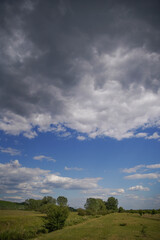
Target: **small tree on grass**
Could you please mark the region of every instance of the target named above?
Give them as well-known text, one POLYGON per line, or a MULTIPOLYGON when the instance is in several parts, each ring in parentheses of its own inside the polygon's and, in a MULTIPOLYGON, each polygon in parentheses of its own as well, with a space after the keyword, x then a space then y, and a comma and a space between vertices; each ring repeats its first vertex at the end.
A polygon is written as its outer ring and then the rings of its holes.
POLYGON ((118 211, 119 213, 123 213, 125 210, 124 211, 123 207, 119 207, 118 211))
POLYGON ((65 207, 54 205, 53 204, 49 206, 49 211, 47 211, 47 214, 45 226, 49 231, 50 232, 55 230, 62 229, 69 214, 69 212, 68 207, 65 207))
POLYGON ((42 205, 51 203, 52 204, 56 204, 56 199, 52 198, 54 197, 48 196, 44 196, 46 197, 43 197, 42 201, 42 205))
POLYGON ((139 215, 142 216, 143 215, 143 211, 141 210, 142 209, 138 210, 139 215))
POLYGON ((67 198, 63 196, 59 196, 57 199, 57 204, 60 206, 67 206, 68 199, 67 198))
POLYGON ((106 214, 106 209, 105 204, 102 199, 89 198, 86 200, 86 204, 84 206, 86 210, 87 214, 91 215, 100 214, 106 214))
POLYGON ((107 210, 111 210, 116 211, 118 210, 118 199, 117 199, 113 197, 109 197, 107 201, 106 203, 105 201, 106 208, 107 210))

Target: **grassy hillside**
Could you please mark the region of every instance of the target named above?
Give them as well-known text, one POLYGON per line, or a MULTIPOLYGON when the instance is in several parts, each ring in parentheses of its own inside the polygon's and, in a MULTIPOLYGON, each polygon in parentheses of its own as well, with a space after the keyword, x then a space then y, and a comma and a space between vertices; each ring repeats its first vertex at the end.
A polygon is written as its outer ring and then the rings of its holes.
POLYGON ((9 210, 24 209, 24 203, 17 203, 8 201, 4 201, 0 200, 0 209, 3 210, 1 209, 9 210))
POLYGON ((65 227, 64 229, 53 232, 34 239, 37 240, 129 240, 135 240, 139 239, 140 240, 160 240, 160 216, 155 216, 153 217, 150 215, 139 216, 138 214, 120 213, 111 214, 94 219, 88 220, 80 224, 69 227, 65 227))
POLYGON ((152 240, 160 240, 160 215, 156 214, 157 215, 146 214, 142 216, 138 214, 124 213, 115 213, 104 216, 99 217, 87 216, 78 216, 76 212, 70 214, 63 229, 54 232, 42 234, 47 231, 44 228, 44 222, 43 220, 45 215, 33 211, 13 210, 0 210, 0 240, 20 240, 31 239, 34 237, 35 240, 129 240, 152 240))
POLYGON ((22 240, 34 237, 38 234, 38 233, 46 231, 43 227, 44 224, 43 219, 44 214, 37 213, 32 211, 14 210, 0 210, 0 240, 22 240))

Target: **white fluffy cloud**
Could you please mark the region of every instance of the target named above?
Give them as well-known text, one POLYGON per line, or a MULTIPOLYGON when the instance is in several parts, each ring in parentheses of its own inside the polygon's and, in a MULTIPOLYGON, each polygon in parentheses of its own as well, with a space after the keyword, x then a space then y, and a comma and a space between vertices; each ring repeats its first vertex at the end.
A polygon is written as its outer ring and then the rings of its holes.
POLYGON ((145 138, 150 139, 160 139, 160 135, 156 132, 154 132, 153 135, 151 135, 145 138))
POLYGON ((126 191, 122 188, 117 189, 103 188, 98 188, 85 191, 87 190, 83 190, 83 193, 89 197, 98 198, 106 199, 110 196, 119 196, 124 194, 125 192, 126 191))
POLYGON ((133 186, 129 188, 129 190, 134 191, 147 191, 151 190, 147 187, 143 187, 142 185, 135 185, 137 186, 133 186))
POLYGON ((12 156, 20 155, 21 153, 19 150, 8 147, 9 148, 0 147, 0 152, 10 154, 12 156))
POLYGON ((64 169, 67 171, 82 171, 83 169, 82 168, 74 167, 68 167, 66 165, 64 169))
POLYGON ((51 186, 56 188, 73 189, 88 189, 97 188, 98 186, 98 181, 102 179, 100 178, 91 178, 75 179, 67 177, 63 177, 52 174, 51 174, 46 178, 45 183, 50 185, 51 186))
POLYGON ((138 165, 132 168, 127 168, 123 169, 123 172, 128 173, 132 173, 137 171, 137 170, 142 168, 146 166, 144 165, 140 164, 142 165, 138 165))
POLYGON ((141 164, 136 166, 135 166, 131 168, 126 168, 122 170, 122 171, 126 173, 131 173, 139 171, 137 170, 141 170, 144 169, 142 170, 155 169, 159 169, 160 168, 160 164, 153 164, 147 165, 141 164))
POLYGON ((39 156, 34 156, 33 159, 35 160, 39 160, 40 161, 45 160, 55 162, 57 161, 51 157, 50 157, 43 155, 37 155, 39 156))
POLYGON ((77 190, 82 189, 93 189, 98 187, 98 183, 101 178, 81 178, 83 179, 65 177, 59 176, 50 172, 49 170, 43 170, 39 168, 29 168, 21 166, 18 160, 17 160, 4 164, 0 163, 0 175, 1 183, 0 188, 1 194, 2 192, 5 197, 6 193, 8 197, 14 197, 13 194, 14 194, 25 199, 34 195, 42 197, 43 196, 38 194, 44 194, 53 193, 54 188, 69 189, 73 189, 77 190))
POLYGON ((53 193, 53 191, 48 189, 43 189, 39 191, 41 192, 39 193, 46 194, 53 193))
POLYGON ((133 179, 131 180, 136 179, 160 179, 160 174, 158 173, 147 173, 145 174, 135 174, 127 176, 125 176, 125 179, 133 179))
POLYGON ((146 168, 151 169, 156 169, 160 168, 160 164, 152 164, 150 165, 146 165, 146 168))

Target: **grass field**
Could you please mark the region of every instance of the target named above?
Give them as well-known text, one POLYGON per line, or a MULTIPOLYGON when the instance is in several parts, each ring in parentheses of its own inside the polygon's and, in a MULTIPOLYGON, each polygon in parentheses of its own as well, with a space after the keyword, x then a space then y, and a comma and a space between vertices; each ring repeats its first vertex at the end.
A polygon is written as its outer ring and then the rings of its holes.
POLYGON ((160 240, 160 216, 156 216, 146 215, 142 216, 142 217, 137 214, 123 213, 115 213, 111 214, 97 218, 91 219, 77 225, 65 227, 64 229, 53 232, 34 239, 37 240, 144 240, 160 240))
POLYGON ((111 214, 104 216, 99 217, 85 216, 79 216, 74 212, 70 214, 67 220, 63 229, 54 232, 42 234, 45 230, 43 227, 44 223, 43 220, 44 214, 42 214, 30 211, 10 210, 0 210, 0 240, 22 240, 26 239, 45 240, 129 240, 160 240, 160 215, 154 215, 146 214, 142 216, 138 214, 124 213, 117 213, 111 214))
POLYGON ((44 224, 43 219, 44 214, 39 214, 35 212, 30 211, 14 210, 0 210, 0 240, 12 240, 16 239, 21 240, 26 239, 37 236, 37 233, 42 232, 44 231, 43 224, 44 224))
MULTIPOLYGON (((13 210, 0 210, 0 240, 19 240, 28 239, 36 236, 37 235, 47 231, 44 227, 44 218, 45 214, 41 214, 33 211, 13 210)), ((93 218, 92 216, 78 216, 77 213, 70 213, 70 214, 66 221, 65 226, 70 226, 78 224, 93 218)))

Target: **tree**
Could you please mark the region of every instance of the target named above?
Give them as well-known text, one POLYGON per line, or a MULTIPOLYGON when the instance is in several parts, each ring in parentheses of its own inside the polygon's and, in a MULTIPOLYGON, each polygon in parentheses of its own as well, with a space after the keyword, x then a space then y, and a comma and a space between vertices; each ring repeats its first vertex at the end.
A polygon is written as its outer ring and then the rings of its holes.
POLYGON ((68 202, 67 198, 63 196, 59 196, 57 199, 57 204, 60 206, 67 206, 67 202, 68 202))
POLYGON ((141 210, 142 209, 138 210, 139 215, 142 216, 143 215, 143 211, 141 210))
POLYGON ((113 197, 109 197, 107 201, 105 203, 107 211, 108 210, 112 210, 117 211, 118 207, 118 200, 113 197))
POLYGON ((87 211, 88 214, 101 214, 105 213, 106 209, 104 202, 100 199, 90 198, 89 197, 86 201, 86 204, 84 206, 87 211))
POLYGON ((47 214, 45 226, 50 232, 56 230, 63 228, 64 224, 65 224, 65 220, 66 220, 69 214, 69 212, 68 207, 59 206, 52 204, 48 204, 50 205, 47 212, 45 213, 47 214))
POLYGON ((34 210, 39 210, 40 207, 42 203, 42 200, 28 199, 26 200, 25 201, 25 205, 27 209, 34 210))
POLYGON ((54 197, 49 196, 45 196, 44 198, 43 196, 42 203, 43 204, 48 204, 49 203, 56 204, 56 199, 52 198, 54 197))
POLYGON ((156 214, 156 210, 154 209, 153 208, 151 213, 152 215, 156 214))
POLYGON ((118 212, 121 213, 125 211, 123 208, 124 207, 119 207, 118 212))

